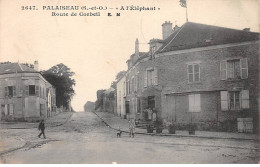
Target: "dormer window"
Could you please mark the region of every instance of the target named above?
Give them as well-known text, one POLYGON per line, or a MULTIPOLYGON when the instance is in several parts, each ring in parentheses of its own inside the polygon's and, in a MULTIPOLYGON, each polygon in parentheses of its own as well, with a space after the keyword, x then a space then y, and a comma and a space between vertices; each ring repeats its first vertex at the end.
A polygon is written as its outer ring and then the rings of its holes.
POLYGON ((153 46, 150 48, 151 55, 153 56, 155 54, 156 48, 157 47, 153 46))

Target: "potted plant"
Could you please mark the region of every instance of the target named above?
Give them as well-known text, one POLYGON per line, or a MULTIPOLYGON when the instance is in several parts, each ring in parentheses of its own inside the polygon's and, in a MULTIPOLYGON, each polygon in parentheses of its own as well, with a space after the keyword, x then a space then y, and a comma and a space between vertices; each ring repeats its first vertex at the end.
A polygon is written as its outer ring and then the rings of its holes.
POLYGON ((158 119, 155 123, 156 133, 162 133, 163 129, 163 122, 159 120, 158 119))
POLYGON ((169 134, 175 134, 176 128, 175 124, 173 123, 171 123, 168 128, 169 134))
POLYGON ((153 133, 153 128, 150 124, 148 125, 147 126, 147 133, 153 133))
POLYGON ((188 125, 188 129, 189 135, 195 135, 196 125, 195 123, 191 123, 188 125))

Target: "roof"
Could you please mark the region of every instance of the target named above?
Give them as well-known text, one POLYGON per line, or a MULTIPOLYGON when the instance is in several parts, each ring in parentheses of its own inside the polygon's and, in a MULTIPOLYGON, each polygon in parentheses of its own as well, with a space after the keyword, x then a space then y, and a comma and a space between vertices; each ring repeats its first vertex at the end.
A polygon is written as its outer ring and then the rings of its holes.
POLYGON ((239 30, 215 26, 196 23, 188 22, 172 33, 168 38, 164 40, 164 44, 160 47, 157 53, 167 52, 171 51, 188 49, 216 45, 232 43, 237 43, 242 42, 259 40, 259 33, 246 31, 244 30, 239 30))
MULTIPOLYGON (((143 58, 147 56, 148 52, 139 52, 139 56, 136 61, 143 58)), ((130 56, 130 59, 127 60, 126 62, 130 61, 131 59, 131 56, 132 58, 135 54, 135 53, 130 56)))
POLYGON ((104 91, 104 94, 109 94, 115 90, 114 88, 110 87, 110 88, 104 91))
POLYGON ((37 73, 37 71, 29 67, 28 67, 25 65, 18 63, 8 63, 6 64, 0 64, 0 74, 4 74, 19 73, 29 73, 27 72, 37 73))

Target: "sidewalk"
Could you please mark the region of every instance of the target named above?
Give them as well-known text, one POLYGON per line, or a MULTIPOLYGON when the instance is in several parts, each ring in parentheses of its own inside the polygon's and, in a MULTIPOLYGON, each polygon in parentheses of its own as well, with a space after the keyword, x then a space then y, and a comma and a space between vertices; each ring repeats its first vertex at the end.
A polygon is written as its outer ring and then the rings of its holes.
MULTIPOLYGON (((189 135, 187 131, 182 130, 178 130, 177 129, 176 134, 169 134, 167 129, 164 129, 162 133, 160 134, 152 133, 148 133, 147 134, 146 129, 142 129, 136 128, 135 131, 136 134, 154 135, 161 136, 166 136, 185 137, 192 137, 205 138, 224 139, 228 139, 247 140, 259 140, 260 142, 260 138, 256 134, 242 133, 218 132, 202 131, 197 131, 196 130, 195 135, 189 135)), ((119 128, 123 131, 129 133, 129 127, 128 120, 122 118, 115 115, 111 113, 103 112, 94 112, 97 116, 101 118, 104 122, 106 124, 113 129, 118 130, 119 128)))
MULTIPOLYGON (((63 124, 72 116, 73 112, 62 112, 52 117, 45 119, 45 125, 46 127, 50 127, 59 126, 63 124)), ((38 128, 38 126, 39 122, 0 122, 0 129, 29 129, 38 128)))

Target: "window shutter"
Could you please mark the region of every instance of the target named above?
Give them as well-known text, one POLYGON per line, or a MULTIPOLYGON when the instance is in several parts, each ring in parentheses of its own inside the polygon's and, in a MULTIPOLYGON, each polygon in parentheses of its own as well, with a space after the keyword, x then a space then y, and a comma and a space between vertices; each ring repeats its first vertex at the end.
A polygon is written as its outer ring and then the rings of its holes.
POLYGON ((189 112, 193 112, 194 110, 194 95, 189 95, 189 112))
POLYGON ((241 78, 244 79, 248 78, 248 67, 247 58, 242 58, 244 59, 240 59, 241 74, 241 78))
POLYGON ((241 103, 241 108, 245 109, 249 109, 249 90, 242 90, 241 93, 241 102, 240 105, 241 103))
POLYGON ((227 61, 221 61, 220 64, 220 79, 222 80, 226 80, 227 78, 227 61))
POLYGON ((28 96, 29 96, 29 85, 26 85, 25 88, 25 95, 28 96))
POLYGON ((13 96, 16 96, 16 86, 13 86, 13 96))
POLYGON ((187 71, 188 81, 189 83, 193 82, 193 65, 187 65, 187 71))
POLYGON ((10 104, 10 115, 13 115, 14 111, 14 105, 12 104, 10 104))
POLYGON ((195 94, 194 97, 195 97, 194 100, 194 111, 196 112, 200 112, 201 110, 201 99, 200 94, 195 94))
POLYGON ((147 69, 144 74, 144 87, 147 87, 147 69))
POLYGON ((158 85, 158 69, 156 68, 154 68, 153 73, 153 83, 154 81, 153 85, 158 85))
POLYGON ((5 115, 8 115, 8 104, 6 104, 5 107, 5 115))
POLYGON ((35 95, 38 96, 39 96, 39 86, 35 86, 35 95))
POLYGON ((5 87, 5 96, 8 96, 8 87, 5 87))
POLYGON ((221 91, 221 110, 224 111, 228 110, 228 91, 221 91))

